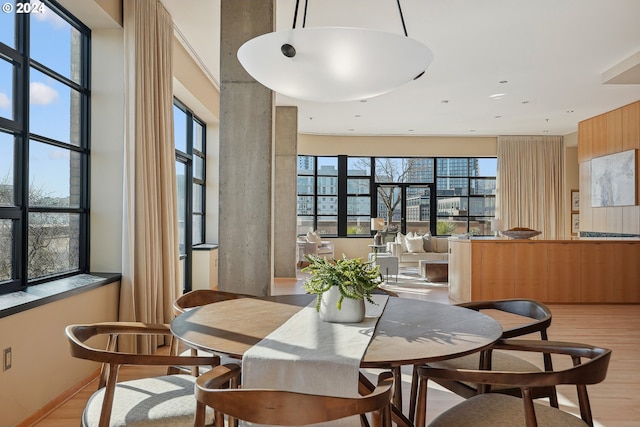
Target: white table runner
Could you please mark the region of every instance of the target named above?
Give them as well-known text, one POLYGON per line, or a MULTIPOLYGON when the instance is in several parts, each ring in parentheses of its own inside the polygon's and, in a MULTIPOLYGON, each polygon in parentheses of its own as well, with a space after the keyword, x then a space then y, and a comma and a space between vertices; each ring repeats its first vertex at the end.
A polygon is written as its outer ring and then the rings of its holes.
MULTIPOLYGON (((360 323, 332 323, 322 321, 315 308, 315 301, 298 312, 277 329, 244 353, 242 364, 242 383, 244 388, 267 388, 343 397, 357 397, 360 362, 373 335, 375 327, 389 296, 376 294, 372 296, 377 305, 366 303, 366 318, 360 323)), ((356 425, 352 419, 330 425, 356 425)))

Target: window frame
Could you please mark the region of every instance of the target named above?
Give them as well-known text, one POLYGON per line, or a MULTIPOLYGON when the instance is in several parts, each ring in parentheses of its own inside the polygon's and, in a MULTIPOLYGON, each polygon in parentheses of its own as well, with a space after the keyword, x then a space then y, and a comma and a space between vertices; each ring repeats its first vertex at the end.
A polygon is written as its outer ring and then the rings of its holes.
MULTIPOLYGON (((0 220, 12 220, 12 237, 10 242, 12 255, 10 279, 0 282, 0 294, 24 290, 28 287, 88 272, 89 266, 89 231, 90 113, 90 96, 91 30, 53 0, 41 0, 49 9, 77 31, 80 37, 79 56, 80 77, 77 83, 30 57, 31 27, 29 14, 15 14, 15 49, 0 42, 0 55, 13 66, 13 78, 12 91, 13 115, 11 119, 0 117, 0 131, 13 136, 13 189, 14 195, 13 206, 0 206, 0 220), (70 255, 77 256, 78 265, 72 269, 29 278, 29 216, 33 213, 78 214, 78 247, 70 255), (55 206, 29 206, 30 176, 29 152, 32 141, 78 154, 78 206, 59 207, 55 206), (66 142, 53 139, 48 136, 33 133, 29 127, 30 107, 29 99, 31 70, 35 70, 54 80, 65 87, 78 92, 79 100, 78 145, 74 145, 72 141, 66 142)), ((70 116, 71 124, 78 116, 70 116)), ((73 170, 70 164, 70 178, 73 170)))
MULTIPOLYGON (((405 212, 406 208, 406 190, 410 187, 430 187, 430 230, 433 235, 437 235, 438 220, 449 216, 438 215, 438 200, 442 197, 438 193, 438 182, 449 178, 460 179, 466 182, 466 193, 464 197, 467 203, 467 211, 465 215, 455 215, 455 220, 464 220, 466 224, 466 232, 469 232, 470 223, 479 218, 492 219, 494 216, 471 215, 469 207, 473 199, 495 198, 495 194, 471 194, 472 182, 484 180, 497 182, 497 171, 495 176, 484 176, 473 174, 471 164, 474 159, 498 159, 494 157, 415 157, 383 156, 378 158, 374 156, 348 156, 344 155, 332 156, 325 155, 321 156, 299 154, 298 159, 299 165, 301 156, 311 158, 313 162, 313 173, 297 173, 296 179, 313 177, 313 194, 301 193, 298 185, 297 196, 312 197, 314 205, 314 215, 301 215, 298 207, 297 211, 298 235, 302 235, 307 232, 301 229, 305 220, 311 217, 314 231, 318 229, 318 219, 323 215, 318 215, 318 205, 320 198, 326 196, 318 191, 318 177, 325 176, 319 173, 318 158, 338 157, 338 181, 337 185, 338 195, 338 221, 336 234, 324 234, 328 237, 349 238, 368 237, 372 233, 368 224, 365 226, 369 233, 361 234, 349 234, 347 205, 349 197, 355 196, 348 192, 348 180, 356 178, 370 180, 369 196, 371 200, 370 218, 377 214, 378 200, 378 186, 383 185, 397 186, 401 190, 404 202, 402 208, 401 230, 405 233, 407 221, 405 212), (378 181, 376 173, 376 160, 389 158, 405 161, 426 160, 426 165, 433 168, 432 181, 424 181, 416 180, 410 176, 402 176, 399 182, 382 180, 378 181), (439 163, 447 159, 467 159, 466 173, 459 171, 452 175, 442 175, 438 173, 439 163), (348 166, 350 159, 366 159, 369 163, 370 170, 368 175, 349 175, 348 166)), ((486 236, 492 235, 486 230, 486 236)))

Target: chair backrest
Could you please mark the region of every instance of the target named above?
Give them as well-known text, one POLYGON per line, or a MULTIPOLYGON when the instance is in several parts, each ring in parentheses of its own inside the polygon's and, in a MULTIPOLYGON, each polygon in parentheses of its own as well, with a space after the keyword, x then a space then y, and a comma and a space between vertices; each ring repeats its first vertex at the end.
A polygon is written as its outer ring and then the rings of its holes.
MULTIPOLYGON (((238 366, 222 365, 200 376, 196 383, 195 395, 200 405, 205 405, 214 409, 216 422, 215 426, 225 426, 222 414, 230 417, 229 421, 236 419, 264 425, 297 426, 327 422, 346 417, 372 413, 372 426, 379 427, 391 426, 390 404, 393 391, 393 375, 389 372, 384 372, 379 376, 377 386, 372 393, 362 397, 347 398, 307 394, 280 390, 222 388, 230 379, 240 374, 238 366)), ((202 425, 196 416, 196 426, 202 425)), ((199 410, 203 411, 205 406, 200 406, 199 410)))
POLYGON ((584 344, 566 342, 523 340, 510 339, 500 341, 494 345, 494 349, 566 355, 572 358, 573 366, 565 369, 550 371, 522 372, 491 371, 481 370, 456 370, 436 368, 427 366, 418 368, 418 373, 421 378, 421 387, 425 394, 421 394, 416 425, 424 425, 424 406, 420 407, 426 398, 426 383, 422 384, 425 379, 440 379, 485 384, 501 384, 520 388, 522 393, 526 426, 537 426, 532 395, 532 389, 567 384, 576 385, 581 417, 588 425, 593 426, 593 420, 586 386, 598 383, 605 379, 611 355, 611 350, 584 344))
POLYGON ((104 322, 102 323, 68 325, 65 330, 70 347, 71 355, 76 358, 94 361, 102 363, 98 389, 105 387, 104 397, 99 425, 104 426, 109 425, 119 369, 121 365, 164 366, 182 365, 191 366, 214 366, 219 365, 220 361, 219 357, 214 355, 188 357, 171 355, 139 354, 121 352, 117 351, 117 345, 118 337, 122 335, 156 335, 173 336, 167 324, 148 324, 136 322, 104 322), (92 340, 90 345, 86 342, 93 338, 101 335, 107 336, 107 342, 105 347, 97 347, 98 341, 92 340))
POLYGON ((484 310, 497 310, 533 319, 533 321, 529 323, 506 329, 503 331, 502 338, 511 338, 526 335, 530 333, 539 332, 542 339, 548 339, 546 332, 550 325, 552 320, 551 310, 544 303, 530 299, 516 298, 518 299, 512 299, 481 301, 475 301, 458 304, 458 306, 472 309, 477 311, 484 310))
POLYGON ((176 299, 173 304, 174 315, 179 315, 188 309, 212 303, 235 299, 242 298, 252 297, 252 295, 229 292, 210 289, 198 289, 186 293, 176 299))

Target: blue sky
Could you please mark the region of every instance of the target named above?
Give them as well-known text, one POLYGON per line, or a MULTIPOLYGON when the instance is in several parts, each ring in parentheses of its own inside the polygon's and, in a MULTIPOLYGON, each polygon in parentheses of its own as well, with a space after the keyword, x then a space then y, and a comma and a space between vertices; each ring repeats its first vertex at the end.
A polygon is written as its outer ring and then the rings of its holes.
MULTIPOLYGON (((70 142, 69 116, 70 106, 70 90, 65 86, 37 71, 31 69, 30 99, 31 131, 64 142, 70 142)), ((66 77, 70 77, 71 50, 70 45, 72 27, 47 8, 44 13, 30 13, 32 39, 30 47, 32 58, 51 68, 66 77)), ((53 197, 65 197, 69 195, 69 152, 42 144, 32 143, 30 147, 30 183, 43 189, 53 197)), ((0 58, 0 116, 12 119, 12 104, 14 97, 12 91, 12 64, 0 58)), ((12 154, 10 140, 6 135, 0 135, 0 181, 4 181, 5 177, 12 172, 12 154)), ((13 25, 15 14, 15 8, 13 13, 0 12, 0 42, 14 46, 13 25)))

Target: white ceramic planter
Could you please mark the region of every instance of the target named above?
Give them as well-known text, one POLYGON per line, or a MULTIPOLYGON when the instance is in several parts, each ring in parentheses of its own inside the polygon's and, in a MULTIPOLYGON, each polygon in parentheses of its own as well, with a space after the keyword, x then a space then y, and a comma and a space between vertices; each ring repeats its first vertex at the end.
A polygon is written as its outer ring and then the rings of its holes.
POLYGON ((338 323, 357 323, 363 321, 365 314, 365 304, 364 300, 357 300, 345 298, 342 302, 341 309, 337 309, 337 303, 340 297, 340 293, 337 287, 333 286, 326 292, 322 294, 319 313, 320 317, 323 321, 338 323))

